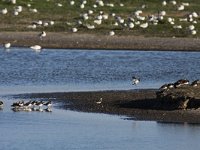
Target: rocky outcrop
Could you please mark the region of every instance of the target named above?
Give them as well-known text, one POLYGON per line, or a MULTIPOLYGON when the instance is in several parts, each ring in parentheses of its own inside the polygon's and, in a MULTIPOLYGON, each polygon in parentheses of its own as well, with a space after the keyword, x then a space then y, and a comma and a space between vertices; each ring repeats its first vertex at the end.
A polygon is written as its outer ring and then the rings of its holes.
POLYGON ((170 88, 162 89, 156 93, 157 97, 161 102, 162 103, 162 107, 166 109, 196 109, 200 107, 200 85, 198 85, 198 84, 194 86, 189 84, 184 84, 177 87, 173 86, 175 87, 170 88))

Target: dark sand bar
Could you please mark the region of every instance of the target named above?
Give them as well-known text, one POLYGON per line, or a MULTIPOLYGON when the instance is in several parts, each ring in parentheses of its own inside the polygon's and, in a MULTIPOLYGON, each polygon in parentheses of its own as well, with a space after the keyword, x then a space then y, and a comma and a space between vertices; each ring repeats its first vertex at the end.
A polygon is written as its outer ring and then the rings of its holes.
POLYGON ((54 33, 54 32, 47 33, 47 37, 46 37, 41 40, 37 35, 41 32, 0 32, 0 43, 10 42, 13 45, 11 46, 29 47, 33 45, 40 45, 44 48, 48 48, 77 49, 107 49, 120 50, 124 49, 129 50, 143 50, 176 51, 200 51, 200 40, 197 38, 166 38, 154 37, 132 36, 117 36, 99 35, 79 33, 75 33, 59 32, 54 33))
POLYGON ((127 116, 136 120, 150 120, 162 122, 173 123, 200 123, 200 109, 188 109, 182 110, 178 109, 174 110, 170 110, 164 109, 160 107, 160 100, 156 98, 156 91, 158 90, 154 90, 148 89, 150 90, 137 90, 115 91, 105 91, 83 92, 77 92, 55 93, 41 93, 29 94, 17 95, 16 98, 27 98, 52 99, 53 102, 58 102, 62 103, 61 108, 70 110, 87 112, 98 113, 102 113, 127 116), (102 104, 97 104, 96 102, 102 97, 102 104))

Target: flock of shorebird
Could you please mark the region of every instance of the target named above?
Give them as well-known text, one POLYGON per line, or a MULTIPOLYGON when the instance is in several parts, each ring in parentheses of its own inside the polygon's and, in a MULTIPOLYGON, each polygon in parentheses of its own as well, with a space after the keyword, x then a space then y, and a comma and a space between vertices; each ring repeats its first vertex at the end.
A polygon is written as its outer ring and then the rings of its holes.
MULTIPOLYGON (((185 85, 189 85, 193 87, 196 87, 200 85, 200 80, 196 79, 198 80, 195 80, 190 84, 189 80, 185 79, 181 79, 173 83, 171 83, 165 84, 160 87, 159 90, 163 91, 171 89, 180 87, 185 85)), ((132 79, 132 83, 133 85, 137 85, 140 81, 140 78, 139 77, 133 76, 132 79)))
POLYGON ((196 87, 200 85, 200 80, 196 80, 194 81, 190 84, 189 80, 185 79, 181 79, 175 82, 176 83, 171 83, 162 85, 159 89, 162 91, 169 90, 169 89, 178 88, 185 85, 189 85, 193 87, 196 87))
POLYGON ((174 90, 178 88, 178 89, 181 88, 196 88, 200 86, 200 80, 196 80, 190 83, 189 80, 185 79, 181 79, 173 83, 170 83, 162 85, 159 89, 160 90, 156 92, 157 96, 161 97, 166 96, 168 91, 174 90))
MULTIPOLYGON (((119 27, 123 30, 126 29, 132 30, 136 27, 140 28, 145 29, 151 26, 156 26, 159 24, 168 24, 173 28, 179 30, 187 30, 188 34, 194 35, 198 34, 194 24, 197 24, 200 17, 198 12, 192 11, 188 11, 190 6, 193 5, 188 2, 182 2, 174 0, 164 0, 160 2, 159 12, 155 13, 151 12, 145 12, 150 6, 144 4, 136 8, 133 5, 133 11, 129 14, 120 14, 120 9, 118 13, 113 12, 116 6, 125 7, 125 3, 119 2, 118 3, 110 1, 96 0, 92 2, 85 0, 72 0, 68 3, 64 2, 59 2, 55 1, 55 7, 58 7, 58 9, 67 5, 73 8, 80 7, 79 11, 79 17, 77 17, 71 21, 66 19, 66 26, 70 26, 73 33, 78 32, 82 28, 90 30, 97 28, 102 25, 108 25, 108 22, 110 22, 111 27, 109 27, 110 31, 107 34, 111 36, 115 35, 116 28, 119 27), (169 10, 171 9, 173 13, 177 13, 178 15, 174 14, 174 16, 165 10, 169 10), (183 22, 186 22, 187 24, 183 26, 183 22), (188 10, 183 13, 184 9, 188 10)), ((33 7, 34 1, 31 0, 22 6, 17 4, 17 0, 3 0, 5 1, 9 1, 12 6, 13 4, 13 15, 17 16, 21 14, 25 10, 31 13, 41 13, 39 9, 33 7)), ((44 20, 40 20, 36 21, 33 21, 26 27, 33 30, 39 27, 46 27, 55 25, 58 22, 51 20, 46 21, 44 20)), ((0 9, 0 14, 5 15, 12 12, 6 8, 0 9)), ((45 0, 44 2, 51 2, 51 0, 45 0)), ((45 33, 40 36, 46 36, 45 33)))
MULTIPOLYGON (((165 84, 160 87, 159 90, 164 91, 175 88, 178 88, 185 85, 189 85, 193 87, 196 87, 200 85, 200 81, 199 79, 195 80, 190 84, 190 81, 186 79, 181 79, 173 83, 171 83, 165 84)), ((133 76, 132 79, 132 85, 136 85, 140 82, 140 78, 135 76, 133 76)))
MULTIPOLYGON (((50 101, 31 101, 25 102, 22 100, 23 101, 14 102, 11 106, 13 111, 29 111, 27 112, 33 111, 48 112, 52 112, 52 102, 50 101)), ((0 101, 0 108, 3 108, 4 104, 3 101, 0 101)))
MULTIPOLYGON (((17 101, 19 102, 14 102, 11 106, 14 111, 42 111, 51 112, 52 102, 50 101, 45 102, 43 101, 30 101, 26 102, 22 101, 17 101), (46 106, 46 108, 41 108, 44 106, 46 106)), ((178 88, 185 85, 189 85, 193 87, 196 87, 200 85, 200 80, 196 80, 194 81, 190 84, 189 80, 185 79, 181 79, 173 83, 165 84, 163 85, 159 88, 160 92, 164 92, 170 90, 168 89, 178 88)), ((135 85, 139 84, 141 78, 134 76, 132 78, 132 84, 135 85)), ((97 105, 102 104, 103 100, 103 98, 100 98, 99 100, 95 102, 97 105)), ((1 100, 0 103, 0 108, 3 108, 4 103, 1 100)))

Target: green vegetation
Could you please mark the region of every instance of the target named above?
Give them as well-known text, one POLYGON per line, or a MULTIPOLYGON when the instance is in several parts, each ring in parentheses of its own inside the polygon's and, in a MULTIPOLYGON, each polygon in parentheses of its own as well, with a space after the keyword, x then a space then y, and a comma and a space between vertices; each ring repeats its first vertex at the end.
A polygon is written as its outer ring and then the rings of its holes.
POLYGON ((7 14, 0 13, 0 27, 0 31, 43 31, 41 30, 56 32, 70 32, 73 27, 77 28, 79 33, 108 34, 109 31, 114 30, 116 35, 139 35, 146 36, 169 37, 193 37, 195 38, 200 36, 200 17, 193 18, 193 21, 180 21, 179 19, 187 18, 188 20, 188 15, 195 12, 199 15, 200 7, 200 1, 194 0, 176 0, 177 4, 173 5, 170 0, 166 0, 167 4, 166 6, 162 6, 162 0, 104 0, 104 6, 100 6, 99 7, 97 3, 97 9, 92 6, 96 4, 96 0, 88 0, 83 9, 79 8, 83 0, 75 0, 75 5, 70 5, 70 0, 17 0, 17 4, 12 4, 5 0, 0 0, 0 11, 5 8, 7 8, 8 12, 7 14), (148 16, 154 15, 154 16, 158 17, 161 11, 165 11, 167 15, 164 15, 162 20, 158 20, 157 26, 148 20, 148 16), (41 25, 34 29, 28 27, 38 20, 42 20, 44 24, 44 22, 54 21, 56 24, 47 26, 41 25), (104 19, 100 25, 97 25, 94 21, 100 13, 100 11, 103 11, 103 14, 108 14, 108 19, 104 19), (138 10, 142 10, 140 16, 145 17, 145 20, 139 20, 136 17, 134 12, 138 10), (14 10, 17 6, 22 6, 23 10, 18 15, 14 15, 14 10), (92 10, 94 14, 88 14, 89 17, 88 20, 84 20, 82 16, 84 13, 88 13, 88 10, 92 10), (177 8, 183 3, 189 3, 189 6, 185 6, 185 10, 178 11, 177 8), (190 30, 187 28, 191 25, 194 25, 195 27, 196 34, 192 35, 190 30), (134 28, 129 28, 130 17, 134 19, 134 28), (147 22, 148 22, 148 28, 141 28, 140 25, 147 22), (174 19, 174 24, 170 24, 168 20, 169 16, 174 19), (96 29, 88 29, 86 25, 94 25, 96 29), (119 23, 118 17, 124 18, 124 23, 119 23), (38 13, 31 12, 31 9, 37 9, 38 13), (115 7, 111 7, 107 5, 112 3, 115 7), (174 26, 182 26, 179 30, 174 26), (62 4, 62 7, 58 7, 58 3, 62 4), (135 25, 138 20, 141 24, 135 25), (117 16, 111 16, 114 12, 117 16), (78 21, 83 23, 78 25, 78 21), (118 26, 114 24, 118 21, 118 26), (124 6, 120 6, 123 2, 124 6), (30 7, 26 6, 30 3, 30 7))

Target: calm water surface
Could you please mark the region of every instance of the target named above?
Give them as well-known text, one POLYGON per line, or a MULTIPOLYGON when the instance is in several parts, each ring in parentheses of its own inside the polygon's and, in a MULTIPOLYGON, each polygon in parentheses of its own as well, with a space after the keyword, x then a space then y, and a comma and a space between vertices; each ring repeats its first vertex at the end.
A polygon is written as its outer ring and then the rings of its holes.
POLYGON ((126 120, 124 116, 113 116, 101 114, 91 114, 58 109, 60 103, 54 103, 53 112, 15 112, 10 109, 10 105, 15 101, 8 94, 39 92, 66 91, 81 91, 96 90, 119 89, 148 88, 157 88, 162 84, 166 82, 173 82, 181 78, 186 78, 192 80, 199 78, 200 72, 200 53, 174 52, 149 52, 115 51, 57 50, 45 50, 40 53, 36 53, 27 48, 13 48, 8 52, 0 48, 0 93, 6 106, 0 112, 0 149, 20 149, 24 150, 47 149, 117 149, 152 149, 157 150, 164 149, 181 149, 183 150, 200 148, 200 126, 187 124, 163 124, 163 123, 126 120), (131 85, 131 79, 132 75, 138 75, 141 79, 141 84, 135 87, 131 85))
POLYGON ((157 88, 164 83, 169 82, 173 82, 181 78, 185 78, 192 80, 199 78, 200 74, 200 53, 176 52, 156 52, 110 51, 69 50, 45 50, 40 53, 36 53, 30 49, 20 48, 12 48, 9 53, 2 49, 0 51, 0 94, 3 93, 39 92, 58 91, 82 91, 95 90, 118 89, 149 88, 157 88), (141 84, 133 87, 131 84, 131 77, 134 75, 141 77, 141 84))

